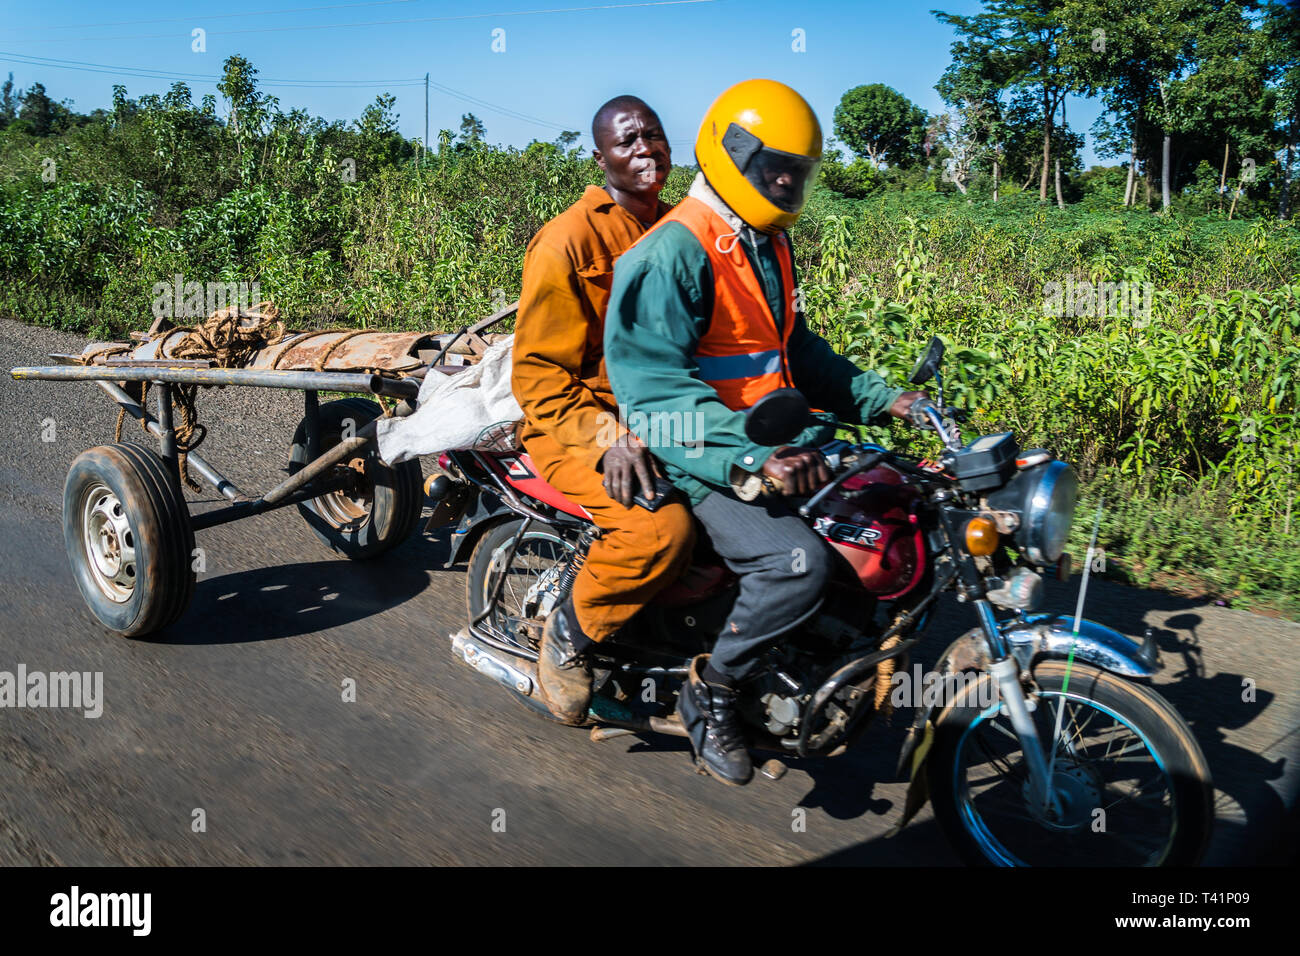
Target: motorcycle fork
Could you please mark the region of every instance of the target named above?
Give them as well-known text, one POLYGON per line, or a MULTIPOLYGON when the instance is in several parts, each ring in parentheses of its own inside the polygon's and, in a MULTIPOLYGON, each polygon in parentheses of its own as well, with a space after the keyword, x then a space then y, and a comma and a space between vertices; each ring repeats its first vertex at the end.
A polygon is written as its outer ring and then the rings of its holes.
POLYGON ((959 574, 961 591, 975 606, 992 661, 988 669, 996 684, 999 695, 1021 748, 1029 775, 1031 797, 1055 814, 1061 811, 1048 777, 1048 764, 1037 728, 1027 706, 1026 696, 1019 678, 1019 663, 1008 647, 986 594, 983 579, 973 559, 954 543, 962 539, 949 511, 941 508, 940 515, 959 574))
POLYGON ((1005 706, 1010 722, 1020 744, 1029 774, 1031 795, 1055 814, 1061 812, 1055 794, 1050 786, 1047 762, 1037 727, 1027 707, 1026 696, 1019 677, 1020 668, 1017 660, 1007 647, 991 606, 987 599, 981 598, 974 601, 992 658, 988 669, 997 684, 998 698, 1005 706))

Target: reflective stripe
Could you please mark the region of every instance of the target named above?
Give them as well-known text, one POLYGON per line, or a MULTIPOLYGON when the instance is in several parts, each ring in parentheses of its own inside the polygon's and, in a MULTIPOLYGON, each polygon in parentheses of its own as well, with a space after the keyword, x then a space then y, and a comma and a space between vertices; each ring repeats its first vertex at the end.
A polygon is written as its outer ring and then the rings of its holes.
POLYGON ((701 378, 706 381, 717 381, 750 378, 763 375, 780 373, 782 369, 780 349, 773 349, 754 353, 724 356, 707 356, 698 354, 694 356, 701 378))

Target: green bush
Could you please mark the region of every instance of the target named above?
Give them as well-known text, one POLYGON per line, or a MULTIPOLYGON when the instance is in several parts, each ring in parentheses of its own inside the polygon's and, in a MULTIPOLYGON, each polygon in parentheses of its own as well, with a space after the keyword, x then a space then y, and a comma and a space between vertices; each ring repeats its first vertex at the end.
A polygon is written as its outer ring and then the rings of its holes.
MULTIPOLYGON (((1081 201, 1062 210, 1004 182, 997 204, 983 182, 962 198, 923 167, 879 170, 832 155, 792 236, 807 321, 844 353, 900 382, 932 333, 946 340, 947 396, 972 414, 971 430, 1014 430, 1026 445, 1050 447, 1077 464, 1085 483, 1085 502, 1108 495, 1101 540, 1119 573, 1138 583, 1167 582, 1193 570, 1202 586, 1296 610, 1285 596, 1299 593, 1295 510, 1300 449, 1300 237, 1290 223, 1256 218, 1245 201, 1228 222, 1207 164, 1172 216, 1120 208, 1126 171, 1094 168, 1070 185, 1081 201), (1139 314, 1049 314, 1050 288, 1111 282, 1151 291, 1139 314)), ((524 249, 535 231, 603 177, 593 161, 543 142, 518 151, 442 136, 437 151, 418 153, 394 141, 380 110, 360 130, 275 112, 236 137, 206 102, 196 108, 185 92, 135 104, 122 98, 111 117, 38 139, 19 128, 0 131, 0 309, 24 319, 109 338, 149 325, 153 283, 181 274, 188 280, 256 282, 294 326, 456 329, 517 298, 524 249), (48 158, 58 171, 53 183, 42 176, 48 158)), ((663 195, 671 203, 684 196, 695 170, 675 167, 663 195)), ((924 440, 897 429, 876 438, 920 449, 924 440)))

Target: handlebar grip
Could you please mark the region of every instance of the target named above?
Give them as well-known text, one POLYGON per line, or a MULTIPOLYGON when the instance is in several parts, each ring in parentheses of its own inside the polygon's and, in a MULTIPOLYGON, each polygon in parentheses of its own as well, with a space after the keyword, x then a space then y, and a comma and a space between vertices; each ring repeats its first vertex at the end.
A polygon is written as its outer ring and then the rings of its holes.
POLYGON ((921 430, 931 430, 933 425, 927 414, 928 410, 940 411, 932 400, 927 397, 923 397, 915 400, 909 407, 907 412, 908 420, 916 427, 921 430))

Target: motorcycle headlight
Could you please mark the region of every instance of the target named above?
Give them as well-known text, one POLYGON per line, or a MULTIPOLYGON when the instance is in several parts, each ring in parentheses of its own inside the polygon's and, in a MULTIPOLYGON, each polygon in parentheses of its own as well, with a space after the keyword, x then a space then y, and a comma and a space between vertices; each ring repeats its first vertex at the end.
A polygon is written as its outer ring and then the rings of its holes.
POLYGON ((1014 536, 1015 545, 1030 562, 1040 566, 1054 564, 1063 553, 1070 529, 1077 496, 1077 478, 1073 468, 1066 462, 1052 460, 1020 472, 1002 489, 988 496, 989 504, 996 508, 1020 512, 1020 522, 1014 536))
POLYGON ((1029 560, 1036 564, 1046 565, 1055 563, 1063 553, 1070 529, 1077 497, 1077 477, 1072 467, 1065 462, 1053 461, 1043 465, 1040 475, 1027 496, 1022 520, 1024 551, 1029 560))

